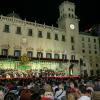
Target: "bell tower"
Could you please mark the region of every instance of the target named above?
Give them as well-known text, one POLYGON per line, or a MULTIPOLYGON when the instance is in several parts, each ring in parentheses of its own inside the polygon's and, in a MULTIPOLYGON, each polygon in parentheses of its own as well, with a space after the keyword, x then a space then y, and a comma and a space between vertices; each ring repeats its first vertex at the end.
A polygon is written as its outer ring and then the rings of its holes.
POLYGON ((77 34, 78 32, 79 34, 79 20, 75 14, 75 4, 73 3, 68 1, 64 1, 59 7, 59 11, 60 15, 58 19, 58 27, 64 29, 65 29, 66 32, 69 32, 69 30, 72 34, 72 31, 77 34))
MULTIPOLYGON (((72 61, 79 61, 80 57, 80 53, 78 52, 80 52, 79 35, 79 20, 76 15, 75 12, 75 4, 71 2, 67 1, 64 1, 59 7, 59 15, 60 15, 58 19, 58 27, 62 29, 64 29, 66 38, 66 49, 68 57, 68 59, 70 59, 72 61)), ((74 65, 72 66, 79 66, 74 64, 77 64, 73 62, 69 63, 74 65)), ((72 67, 76 69, 73 70, 75 70, 77 69, 74 67, 72 67)))

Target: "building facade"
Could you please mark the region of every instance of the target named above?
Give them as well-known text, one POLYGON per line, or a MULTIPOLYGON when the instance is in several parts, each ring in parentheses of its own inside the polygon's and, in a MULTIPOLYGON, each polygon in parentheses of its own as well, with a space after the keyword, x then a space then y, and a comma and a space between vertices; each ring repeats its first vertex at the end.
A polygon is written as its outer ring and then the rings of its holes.
POLYGON ((74 75, 87 74, 89 75, 99 73, 100 67, 99 61, 100 61, 99 41, 99 37, 97 36, 90 36, 83 32, 79 32, 79 20, 75 14, 75 4, 71 2, 67 1, 64 1, 59 7, 59 11, 60 15, 58 19, 58 27, 50 26, 44 24, 40 24, 36 22, 31 22, 24 20, 21 19, 17 14, 13 13, 9 14, 6 16, 1 15, 0 18, 0 68, 3 69, 19 69, 23 70, 23 69, 27 70, 28 69, 37 70, 44 69, 48 69, 56 71, 62 71, 67 75, 74 75), (21 67, 21 62, 24 61, 24 65, 26 64, 28 66, 21 67))

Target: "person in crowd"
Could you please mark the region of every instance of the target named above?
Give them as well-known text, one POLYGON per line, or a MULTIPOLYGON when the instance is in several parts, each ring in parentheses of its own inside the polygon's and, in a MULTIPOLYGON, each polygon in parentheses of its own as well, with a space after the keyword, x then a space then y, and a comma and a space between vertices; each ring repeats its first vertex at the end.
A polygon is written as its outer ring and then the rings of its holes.
POLYGON ((4 100, 4 94, 1 87, 0 88, 0 100, 4 100))
POLYGON ((65 100, 66 96, 66 91, 64 89, 64 85, 61 83, 57 89, 56 87, 55 95, 55 99, 58 100, 63 100, 61 99, 65 100))
POLYGON ((80 97, 80 92, 76 84, 75 86, 74 83, 71 81, 69 84, 68 93, 68 97, 67 95, 68 99, 69 100, 78 100, 76 99, 80 97))
POLYGON ((86 90, 86 88, 83 84, 81 87, 80 85, 81 96, 77 99, 80 100, 91 100, 91 90, 86 90))
POLYGON ((44 97, 46 98, 50 98, 48 99, 54 100, 54 96, 52 88, 50 84, 46 83, 45 84, 43 88, 45 90, 44 97))
POLYGON ((75 97, 73 93, 69 93, 66 100, 75 100, 75 97))

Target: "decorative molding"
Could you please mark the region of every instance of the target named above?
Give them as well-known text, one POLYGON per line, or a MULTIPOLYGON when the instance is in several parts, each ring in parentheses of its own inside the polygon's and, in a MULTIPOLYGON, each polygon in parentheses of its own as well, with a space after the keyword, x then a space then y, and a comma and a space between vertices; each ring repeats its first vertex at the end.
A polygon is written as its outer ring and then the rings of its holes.
POLYGON ((1 48, 9 49, 10 47, 10 45, 8 44, 2 44, 4 45, 0 45, 1 48))
POLYGON ((44 51, 48 53, 50 52, 51 54, 52 50, 51 49, 48 49, 44 51))
POLYGON ((22 49, 22 47, 17 45, 16 46, 15 44, 14 49, 20 49, 18 50, 22 49))
POLYGON ((26 48, 26 50, 33 50, 35 49, 31 47, 27 47, 29 48, 26 48))

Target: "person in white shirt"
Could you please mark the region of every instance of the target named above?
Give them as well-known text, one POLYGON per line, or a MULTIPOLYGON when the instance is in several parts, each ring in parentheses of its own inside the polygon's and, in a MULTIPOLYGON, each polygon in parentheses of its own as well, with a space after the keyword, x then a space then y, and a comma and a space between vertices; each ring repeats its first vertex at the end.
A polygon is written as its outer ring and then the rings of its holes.
POLYGON ((60 83, 58 90, 56 87, 55 98, 55 99, 60 100, 63 98, 61 97, 66 97, 66 91, 64 91, 64 86, 61 84, 60 83))
POLYGON ((85 86, 81 86, 80 88, 81 94, 80 98, 77 99, 80 100, 91 100, 91 91, 90 90, 86 90, 86 87, 85 86))

